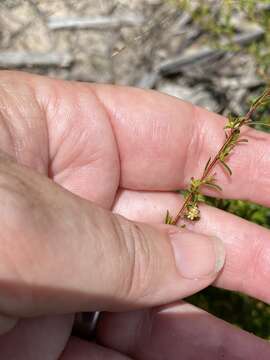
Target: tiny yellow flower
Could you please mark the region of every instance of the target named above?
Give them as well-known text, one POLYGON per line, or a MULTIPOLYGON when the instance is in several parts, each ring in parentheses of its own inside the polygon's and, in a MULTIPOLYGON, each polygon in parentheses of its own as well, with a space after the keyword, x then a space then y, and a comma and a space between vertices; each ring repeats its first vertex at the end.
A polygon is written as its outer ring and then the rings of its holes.
POLYGON ((197 205, 193 205, 189 207, 187 212, 186 216, 188 219, 193 221, 194 220, 198 220, 200 217, 200 211, 197 205))

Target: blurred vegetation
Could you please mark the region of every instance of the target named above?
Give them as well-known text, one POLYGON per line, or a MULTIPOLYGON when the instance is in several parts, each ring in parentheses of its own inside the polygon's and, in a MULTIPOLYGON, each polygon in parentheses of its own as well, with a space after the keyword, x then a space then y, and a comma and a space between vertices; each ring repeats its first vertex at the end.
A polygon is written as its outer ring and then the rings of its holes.
POLYGON ((223 41, 225 38, 229 42, 225 46, 228 51, 240 51, 239 47, 233 43, 233 36, 240 32, 248 25, 251 31, 255 27, 259 27, 264 30, 264 36, 259 40, 254 41, 251 45, 241 50, 253 56, 257 65, 257 71, 260 76, 268 81, 270 77, 270 15, 269 0, 218 0, 214 1, 206 0, 199 1, 179 0, 170 0, 170 2, 181 9, 186 11, 190 14, 192 19, 200 28, 205 33, 202 38, 202 42, 208 45, 210 44, 218 48, 224 48, 223 41))
MULTIPOLYGON (((264 1, 252 0, 242 0, 234 1, 232 0, 216 1, 220 6, 213 7, 213 2, 207 0, 203 1, 171 0, 174 4, 187 11, 191 14, 192 19, 204 32, 203 39, 203 43, 213 46, 220 47, 221 39, 228 39, 227 50, 239 52, 240 49, 231 41, 245 22, 261 27, 265 32, 264 36, 259 41, 255 41, 249 46, 240 50, 242 51, 251 55, 256 62, 257 74, 269 84, 270 70, 270 8, 263 5, 269 5, 269 0, 264 1), (239 18, 239 22, 234 20, 239 18)), ((240 293, 232 292, 211 287, 187 299, 192 303, 225 320, 266 339, 270 339, 270 306, 262 302, 240 293)), ((205 197, 207 203, 268 228, 270 227, 270 210, 259 205, 239 200, 228 200, 216 199, 205 197)), ((269 132, 269 128, 259 124, 262 123, 270 124, 270 114, 269 105, 267 105, 259 111, 254 119, 258 124, 257 128, 269 132)), ((247 110, 249 107, 249 103, 262 91, 258 88, 258 93, 254 94, 248 99, 247 110)))
MULTIPOLYGON (((270 306, 262 302, 240 293, 210 287, 189 298, 188 301, 221 318, 246 330, 266 339, 270 339, 270 306)), ((236 215, 268 228, 270 228, 270 209, 250 202, 238 200, 228 200, 205 197, 205 202, 236 215)))
POLYGON ((262 302, 245 295, 238 293, 215 288, 214 287, 210 287, 189 298, 188 301, 193 304, 231 323, 256 335, 269 340, 270 338, 270 306, 262 302))

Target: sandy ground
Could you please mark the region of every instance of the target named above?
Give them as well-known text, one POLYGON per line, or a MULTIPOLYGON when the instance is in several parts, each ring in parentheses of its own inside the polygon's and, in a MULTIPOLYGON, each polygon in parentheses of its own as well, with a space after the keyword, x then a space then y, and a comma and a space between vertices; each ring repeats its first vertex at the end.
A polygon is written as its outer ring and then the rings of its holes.
POLYGON ((65 79, 122 84, 155 89, 176 96, 221 113, 228 111, 240 113, 244 110, 242 105, 250 88, 260 85, 260 80, 256 75, 254 63, 250 56, 228 54, 221 57, 213 56, 192 66, 187 66, 169 77, 161 71, 171 59, 196 53, 203 48, 200 29, 190 21, 188 15, 165 0, 23 0, 1 0, 0 5, 0 68, 15 68, 65 79), (124 48, 116 57, 111 55, 124 48))

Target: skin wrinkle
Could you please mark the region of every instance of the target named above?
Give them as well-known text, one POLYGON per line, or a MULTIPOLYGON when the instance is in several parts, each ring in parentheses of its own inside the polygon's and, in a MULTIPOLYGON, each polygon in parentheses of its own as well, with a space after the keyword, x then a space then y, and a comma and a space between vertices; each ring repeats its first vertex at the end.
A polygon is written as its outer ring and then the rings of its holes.
POLYGON ((38 90, 44 93, 39 95, 39 101, 45 101, 45 106, 47 110, 48 125, 50 141, 50 148, 52 159, 50 163, 50 177, 69 190, 90 200, 94 201, 107 208, 111 208, 119 183, 119 155, 117 151, 117 146, 107 112, 103 107, 94 92, 91 85, 61 82, 54 80, 46 79, 47 85, 38 90), (99 181, 97 188, 87 189, 86 179, 87 175, 94 182, 99 181), (48 106, 47 102, 43 96, 51 98, 51 93, 50 88, 54 88, 53 105, 48 106), (97 111, 92 111, 88 113, 85 109, 90 106, 97 111), (74 87, 77 88, 75 99, 74 96, 74 87), (98 134, 99 140, 93 134, 98 134), (65 97, 62 96, 64 87, 65 97), (79 116, 79 122, 75 115, 79 116), (65 134, 65 140, 63 137, 63 131, 65 134), (58 152, 54 149, 62 149, 58 152), (70 111, 71 102, 73 105, 70 111), (100 151, 96 148, 100 146, 100 151), (103 141, 103 132, 105 137, 103 141), (83 142, 78 140, 82 138, 83 142), (94 142, 90 139, 94 138, 94 142))
MULTIPOLYGON (((195 125, 195 121, 190 121, 191 125, 191 129, 189 130, 191 135, 189 138, 189 141, 187 145, 185 150, 186 154, 184 158, 185 160, 183 166, 182 178, 183 183, 188 184, 190 180, 189 176, 186 175, 191 172, 189 171, 188 171, 190 166, 189 155, 191 152, 193 155, 194 148, 193 150, 193 145, 196 144, 196 150, 198 147, 198 138, 200 134, 200 131, 197 132, 197 129, 195 125)), ((197 108, 194 104, 190 106, 191 112, 190 118, 194 120, 195 119, 197 118, 197 108)), ((196 125, 199 123, 201 127, 201 122, 197 122, 196 125)))
MULTIPOLYGON (((123 254, 127 254, 129 266, 128 269, 128 274, 124 274, 122 283, 120 287, 120 294, 122 294, 122 297, 126 299, 132 298, 134 295, 134 287, 136 290, 137 281, 136 283, 137 267, 138 269, 137 260, 137 254, 136 250, 138 245, 136 243, 137 240, 134 236, 134 230, 132 226, 124 224, 120 225, 119 223, 118 233, 122 233, 121 240, 122 238, 121 245, 123 251, 124 249, 123 254), (127 237, 128 241, 123 240, 127 237)), ((121 261, 122 264, 125 264, 125 261, 121 261)), ((123 265, 123 270, 125 267, 123 265)))
MULTIPOLYGON (((97 162, 103 161, 102 157, 98 154, 102 153, 101 149, 96 150, 95 152, 91 152, 91 156, 86 157, 86 159, 82 162, 77 161, 82 158, 88 141, 87 134, 81 133, 76 136, 76 142, 74 139, 74 143, 86 144, 83 146, 81 145, 77 150, 73 152, 72 156, 68 157, 66 160, 61 163, 61 167, 58 167, 57 174, 54 174, 54 179, 57 178, 57 179, 61 178, 62 179, 69 176, 70 172, 74 171, 75 169, 79 169, 91 165, 94 169, 95 165, 93 165, 97 162), (82 152, 81 150, 82 147, 82 152)), ((72 126, 69 132, 63 137, 62 142, 62 147, 64 147, 65 141, 69 139, 69 142, 73 132, 72 126)), ((55 159, 58 155, 58 153, 55 153, 55 159)), ((99 167, 101 166, 96 166, 99 167)))
MULTIPOLYGON (((134 259, 130 255, 131 252, 125 239, 125 230, 123 225, 121 222, 121 218, 119 221, 118 217, 111 217, 110 220, 110 225, 109 223, 111 229, 110 233, 114 235, 111 237, 117 239, 117 248, 120 250, 116 252, 119 254, 117 261, 117 265, 118 269, 117 274, 121 280, 117 281, 118 285, 116 289, 115 288, 115 293, 116 297, 119 296, 125 298, 126 296, 126 290, 129 286, 125 284, 130 282, 131 275, 130 273, 126 274, 125 271, 126 271, 125 266, 127 259, 134 259)), ((103 253, 106 253, 108 251, 108 247, 106 244, 103 248, 103 253)), ((112 259, 111 264, 113 268, 116 262, 112 259)), ((106 235, 105 237, 105 241, 110 241, 106 235)), ((133 265, 131 261, 131 270, 133 265)))
POLYGON ((170 138, 170 135, 172 130, 170 122, 168 121, 160 123, 155 119, 153 119, 152 136, 155 140, 156 137, 160 142, 163 142, 167 143, 170 138))
MULTIPOLYGON (((2 98, 7 99, 8 106, 3 107, 6 109, 4 116, 3 123, 8 132, 12 146, 12 149, 8 148, 8 153, 13 154, 18 161, 19 162, 28 164, 30 159, 33 166, 37 170, 43 173, 47 173, 48 153, 46 153, 47 146, 43 146, 41 151, 36 149, 36 145, 43 144, 48 144, 48 140, 44 140, 44 127, 46 129, 45 119, 39 113, 43 113, 36 100, 35 93, 31 86, 27 83, 24 87, 15 88, 14 92, 13 77, 10 77, 10 82, 6 84, 2 81, 0 81, 0 91, 5 93, 2 98), (42 135, 42 141, 37 141, 33 143, 28 139, 33 140, 27 136, 23 137, 22 134, 28 134, 28 132, 34 132, 35 134, 42 135), (28 100, 30 97, 32 102, 29 105, 30 113, 24 113, 25 96, 28 100), (13 112, 8 111, 8 109, 13 107, 13 112), (37 163, 31 159, 39 159, 37 163), (38 155, 34 156, 37 151, 38 155), (16 119, 16 127, 14 124, 16 119), (22 140, 24 138, 27 140, 22 140)), ((6 74, 1 79, 5 78, 6 74)), ((45 139, 46 137, 46 131, 45 132, 45 139)))
MULTIPOLYGON (((49 133, 48 126, 45 109, 41 106, 37 99, 37 95, 35 90, 35 98, 41 112, 44 126, 45 135, 46 141, 45 139, 46 149, 45 159, 43 159, 44 163, 45 165, 46 163, 46 175, 49 176, 50 160, 50 148, 49 133)), ((42 156, 43 154, 44 153, 39 154, 42 156)), ((36 89, 35 87, 34 90, 36 89)))
POLYGON ((149 289, 144 285, 152 282, 149 279, 151 276, 149 269, 152 269, 151 259, 150 252, 151 251, 148 245, 148 242, 146 238, 144 233, 138 224, 135 224, 130 227, 131 236, 130 236, 132 247, 132 251, 131 249, 133 259, 132 262, 132 269, 130 279, 129 287, 127 293, 127 298, 134 298, 134 294, 136 299, 144 298, 149 289))
MULTIPOLYGON (((209 144, 209 122, 204 121, 204 119, 201 119, 200 109, 197 105, 192 105, 192 120, 193 128, 191 133, 189 146, 186 152, 186 162, 184 170, 185 170, 183 180, 185 184, 190 184, 190 178, 185 174, 193 174, 197 177, 201 177, 205 164, 211 155, 212 158, 221 144, 221 141, 219 145, 219 136, 216 142, 212 141, 209 144), (198 160, 191 163, 190 158, 191 153, 193 158, 198 160), (213 146, 212 142, 218 144, 213 146)), ((204 187, 203 191, 211 194, 215 194, 217 193, 205 188, 204 187)))
MULTIPOLYGON (((91 251, 93 255, 91 260, 92 264, 92 268, 96 270, 99 275, 99 280, 101 283, 105 283, 106 279, 110 278, 110 281, 120 285, 115 290, 114 298, 115 296, 117 298, 122 288, 120 277, 125 275, 123 262, 126 262, 126 258, 122 256, 116 258, 114 254, 119 254, 119 250, 123 248, 123 243, 120 244, 119 236, 115 242, 114 234, 122 236, 119 224, 119 230, 117 220, 113 217, 108 217, 105 224, 103 211, 102 209, 97 213, 93 213, 91 221, 94 225, 89 228, 89 238, 91 238, 91 251), (116 269, 113 273, 110 269, 116 269), (102 266, 105 262, 107 267, 102 266), (108 252, 111 256, 107 256, 108 252), (104 229, 110 229, 107 231, 104 229)), ((96 283, 96 274, 93 272, 93 282, 96 283)))
MULTIPOLYGON (((98 89, 99 88, 92 87, 91 88, 97 99, 99 103, 107 114, 115 141, 117 148, 118 157, 120 166, 119 167, 119 185, 123 184, 122 183, 122 168, 121 164, 123 164, 123 157, 120 150, 119 144, 117 139, 116 130, 114 124, 115 121, 112 120, 114 117, 117 121, 119 116, 113 107, 111 107, 105 104, 99 94, 98 89)), ((135 137, 136 133, 136 129, 133 129, 133 134, 135 137)))
MULTIPOLYGON (((42 110, 44 114, 44 118, 46 121, 46 128, 48 147, 48 174, 50 178, 53 178, 52 168, 52 164, 55 157, 55 154, 52 152, 51 141, 50 127, 48 123, 48 114, 50 113, 56 115, 57 111, 56 109, 58 109, 60 105, 60 98, 57 94, 56 89, 54 86, 50 86, 50 88, 51 96, 43 96, 44 94, 44 88, 41 88, 38 81, 36 81, 34 87, 37 101, 41 110, 42 110)), ((46 91, 47 89, 48 85, 46 83, 46 91)))
MULTIPOLYGON (((120 186, 121 178, 121 156, 118 143, 117 138, 113 124, 112 117, 113 116, 110 111, 108 107, 104 104, 98 93, 99 92, 96 92, 94 87, 90 86, 92 93, 95 97, 98 102, 104 111, 104 112, 107 116, 108 123, 110 124, 111 129, 117 149, 118 159, 119 174, 118 183, 120 186)), ((116 192, 117 194, 117 189, 116 192)))
MULTIPOLYGON (((151 98, 151 91, 144 91, 140 90, 141 94, 137 89, 128 89, 131 93, 138 94, 137 104, 139 104, 137 110, 127 113, 125 111, 125 99, 126 95, 121 87, 118 87, 119 95, 119 105, 118 110, 116 113, 114 99, 110 100, 110 87, 102 85, 96 87, 97 94, 101 94, 104 93, 104 102, 106 99, 106 106, 107 110, 111 115, 112 125, 117 136, 121 139, 128 126, 129 130, 132 135, 130 139, 130 146, 137 147, 138 137, 137 135, 138 129, 142 129, 142 125, 145 124, 136 114, 140 111, 147 115, 147 109, 149 108, 153 109, 153 101, 151 98), (142 106, 140 106, 140 98, 144 92, 146 94, 143 98, 142 106)), ((128 163, 125 156, 126 154, 127 143, 122 141, 118 144, 122 167, 121 182, 121 186, 128 188, 134 188, 134 179, 126 175, 130 172, 130 160, 134 161, 139 160, 134 153, 128 163), (125 173, 125 177, 123 177, 123 173, 125 173)), ((155 163, 159 162, 162 168, 168 162, 164 157, 158 161, 156 159, 158 152, 171 151, 171 144, 164 142, 164 144, 159 144, 156 141, 150 141, 150 147, 147 145, 148 141, 143 148, 143 150, 147 158, 152 158, 155 163)), ((153 122, 156 117, 154 114, 146 122, 151 124, 151 127, 147 127, 144 132, 140 131, 138 132, 144 137, 149 137, 153 140, 153 122)), ((138 166, 142 172, 148 171, 150 165, 137 161, 138 166)), ((151 183, 148 181, 147 189, 151 188, 156 180, 155 169, 152 173, 152 179, 151 183)), ((173 109, 166 109, 166 113, 160 114, 165 121, 170 116, 170 111, 173 109)), ((167 172, 175 171, 170 165, 166 171, 167 172)), ((182 141, 182 136, 179 132, 179 140, 182 141)), ((176 133, 170 133, 171 137, 176 133)), ((134 165, 132 169, 136 169, 136 165, 134 165)), ((159 190, 167 190, 167 187, 159 190)), ((181 164, 182 160, 180 157, 179 161, 181 164)), ((136 187, 138 186, 138 182, 136 181, 136 187)), ((161 108, 165 105, 160 104, 161 108)), ((169 128, 166 124, 166 129, 170 129, 169 128)), ((176 188, 177 184, 173 187, 176 188)))
MULTIPOLYGON (((55 132, 55 127, 57 132, 61 131, 60 132, 60 136, 57 136, 57 143, 51 146, 50 158, 50 168, 54 178, 55 174, 56 176, 54 167, 56 160, 59 156, 59 151, 62 151, 64 145, 69 138, 72 133, 74 126, 73 122, 71 120, 67 120, 68 118, 65 112, 65 119, 69 124, 69 126, 64 126, 63 132, 61 129, 61 123, 62 119, 59 113, 59 109, 64 110, 63 105, 61 100, 61 96, 55 91, 54 101, 53 106, 49 106, 46 110, 48 127, 49 139, 52 143, 52 139, 56 137, 56 135, 52 136, 52 131, 55 132), (57 119, 57 121, 50 125, 50 119, 57 119), (55 148, 53 151, 53 147, 55 148)), ((66 164, 62 162, 61 167, 57 165, 57 173, 61 172, 66 168, 66 164)))
POLYGON ((144 284, 149 282, 148 277, 149 277, 149 273, 148 269, 151 268, 150 261, 150 251, 147 240, 146 241, 145 236, 141 228, 138 224, 131 224, 128 223, 120 225, 126 241, 123 240, 123 244, 125 248, 124 254, 129 254, 129 273, 124 276, 124 283, 121 287, 123 295, 125 299, 135 299, 135 301, 139 300, 144 298, 145 294, 149 289, 145 287, 144 284))
MULTIPOLYGON (((57 144, 52 144, 50 151, 50 163, 54 164, 57 157, 58 157, 60 148, 62 150, 67 140, 69 140, 74 133, 76 134, 76 129, 77 125, 74 123, 73 118, 69 118, 69 111, 64 111, 64 118, 66 122, 70 125, 66 127, 65 122, 63 122, 64 126, 63 133, 61 129, 62 125, 61 118, 61 112, 59 115, 59 108, 62 111, 69 107, 69 103, 63 102, 62 96, 59 94, 58 87, 60 85, 54 85, 55 80, 48 80, 53 83, 46 87, 48 88, 44 92, 48 92, 49 101, 46 102, 44 98, 39 93, 39 100, 47 116, 47 125, 49 136, 50 142, 51 144, 53 139, 57 139, 57 144), (61 135, 60 137, 52 136, 50 129, 55 130, 56 126, 60 131, 61 135), (50 125, 50 119, 57 119, 57 121, 50 125), (51 89, 53 90, 53 94, 51 94, 51 89), (52 149, 55 148, 55 151, 52 149)), ((80 84, 72 83, 66 83, 64 82, 60 84, 68 90, 66 91, 70 90, 70 85, 80 87, 80 84)), ((80 104, 80 100, 78 97, 77 104, 73 97, 74 104, 73 109, 77 107, 77 111, 81 113, 79 102, 80 104)), ((62 171, 61 166, 64 169, 68 168, 68 164, 62 163, 60 168, 58 164, 57 169, 58 173, 62 171)), ((51 170, 52 178, 55 172, 51 170)), ((78 138, 75 143, 78 144, 78 138)), ((82 135, 80 132, 79 139, 82 135)), ((40 90, 44 91, 44 88, 40 90)))
MULTIPOLYGON (((42 112, 40 109, 36 109, 37 114, 33 114, 33 119, 30 112, 28 122, 28 114, 22 114, 21 118, 24 118, 24 126, 22 126, 22 131, 25 135, 17 136, 18 140, 21 136, 21 141, 17 141, 18 147, 17 145, 18 157, 22 153, 22 149, 26 155, 28 151, 32 159, 31 162, 35 162, 37 160, 42 162, 43 171, 47 176, 48 152, 48 141, 46 127, 46 122, 45 118, 42 118, 42 112), (28 136, 29 133, 34 133, 37 140, 33 141, 33 138, 28 136), (40 144, 43 144, 41 148, 40 144)), ((40 169, 36 165, 36 170, 40 171, 40 169)), ((23 163, 25 161, 20 161, 23 163)))
MULTIPOLYGON (((150 133, 149 138, 152 142, 157 144, 151 151, 150 156, 155 159, 155 161, 160 163, 165 162, 166 164, 166 160, 163 157, 164 149, 169 141, 167 140, 171 138, 171 134, 173 131, 171 124, 169 121, 161 122, 161 123, 154 118, 149 117, 149 121, 151 121, 151 125, 152 124, 150 133)), ((142 128, 144 127, 140 124, 142 128)))

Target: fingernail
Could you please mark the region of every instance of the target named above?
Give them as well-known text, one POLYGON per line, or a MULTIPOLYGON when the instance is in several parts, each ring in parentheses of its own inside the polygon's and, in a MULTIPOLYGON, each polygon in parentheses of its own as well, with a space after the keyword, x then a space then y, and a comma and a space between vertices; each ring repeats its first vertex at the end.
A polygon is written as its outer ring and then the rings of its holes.
POLYGON ((189 232, 182 232, 180 231, 175 233, 170 234, 173 249, 177 268, 182 277, 189 279, 197 279, 213 275, 219 272, 223 267, 225 260, 225 249, 223 243, 219 238, 207 236, 189 232))

